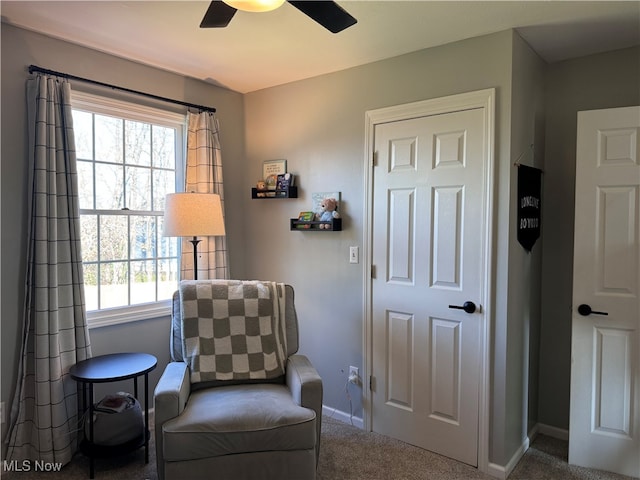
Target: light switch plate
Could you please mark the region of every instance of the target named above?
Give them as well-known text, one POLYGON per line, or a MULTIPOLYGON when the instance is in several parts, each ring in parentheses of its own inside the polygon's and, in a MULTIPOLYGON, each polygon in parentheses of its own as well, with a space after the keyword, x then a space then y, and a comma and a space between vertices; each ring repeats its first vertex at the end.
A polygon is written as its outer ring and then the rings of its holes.
POLYGON ((357 246, 351 246, 349 252, 349 262, 352 264, 358 264, 359 262, 359 247, 357 246))

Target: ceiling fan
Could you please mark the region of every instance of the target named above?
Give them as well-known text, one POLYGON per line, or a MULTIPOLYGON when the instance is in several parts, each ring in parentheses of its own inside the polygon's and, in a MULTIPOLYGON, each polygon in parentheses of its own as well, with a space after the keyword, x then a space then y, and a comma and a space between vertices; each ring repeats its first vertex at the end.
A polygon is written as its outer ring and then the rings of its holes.
MULTIPOLYGON (((237 10, 260 12, 274 10, 283 4, 285 0, 212 0, 200 24, 200 28, 222 28, 228 25, 237 10)), ((313 1, 309 0, 294 1, 288 0, 290 4, 333 33, 337 33, 355 24, 358 21, 335 2, 328 0, 313 1)))

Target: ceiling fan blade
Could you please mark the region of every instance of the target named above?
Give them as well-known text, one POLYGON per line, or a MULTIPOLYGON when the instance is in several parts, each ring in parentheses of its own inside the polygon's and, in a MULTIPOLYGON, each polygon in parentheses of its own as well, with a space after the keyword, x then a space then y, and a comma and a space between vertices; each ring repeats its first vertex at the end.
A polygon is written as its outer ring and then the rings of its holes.
POLYGON ((219 28, 226 27, 235 14, 237 10, 220 0, 212 0, 200 24, 200 28, 219 28))
POLYGON ((334 1, 321 0, 317 1, 305 0, 297 1, 289 0, 289 3, 320 24, 329 30, 333 33, 337 33, 357 23, 357 20, 353 17, 334 1))

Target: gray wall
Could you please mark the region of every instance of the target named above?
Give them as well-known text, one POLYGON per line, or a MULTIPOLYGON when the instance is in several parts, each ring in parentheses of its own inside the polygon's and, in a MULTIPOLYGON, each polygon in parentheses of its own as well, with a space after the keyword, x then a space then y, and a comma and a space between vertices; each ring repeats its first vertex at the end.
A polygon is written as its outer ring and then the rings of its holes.
MULTIPOLYGON (((245 200, 246 236, 257 241, 246 243, 246 272, 249 277, 272 278, 289 282, 296 286, 298 311, 301 325, 301 348, 318 368, 324 381, 325 403, 346 412, 351 411, 344 390, 348 365, 363 366, 363 264, 353 265, 348 263, 348 246, 362 246, 364 241, 363 221, 364 143, 365 112, 372 109, 487 88, 496 87, 496 209, 494 213, 497 269, 495 274, 496 296, 492 370, 492 376, 497 379, 492 386, 491 461, 502 465, 519 447, 526 432, 526 405, 527 375, 523 368, 506 364, 508 358, 528 357, 528 348, 520 342, 509 346, 508 341, 525 335, 520 326, 509 331, 508 324, 521 325, 524 311, 509 311, 509 295, 517 294, 519 300, 529 274, 518 267, 509 273, 507 252, 513 247, 510 235, 512 166, 511 129, 525 130, 514 149, 533 142, 533 127, 524 117, 535 111, 527 96, 540 101, 540 86, 532 84, 541 80, 541 63, 518 36, 507 31, 413 53, 331 74, 246 94, 247 171, 246 184, 253 184, 259 176, 262 160, 286 157, 290 172, 297 174, 301 196, 295 200, 245 200), (338 233, 292 232, 288 230, 288 219, 311 207, 311 192, 342 191, 343 231, 338 233), (513 43, 527 58, 519 63, 526 75, 536 73, 518 90, 517 97, 522 104, 512 127, 511 118, 513 43), (506 386, 519 392, 513 397, 506 386), (507 431, 515 424, 517 432, 507 431)), ((353 395, 354 414, 362 415, 361 395, 353 395)), ((535 301, 537 295, 529 296, 523 301, 535 301)))
MULTIPOLYGON (((2 23, 1 148, 1 224, 2 232, 1 255, 1 363, 2 367, 1 398, 9 408, 15 387, 22 332, 27 232, 27 180, 26 91, 27 67, 31 64, 183 101, 217 107, 221 128, 221 140, 224 150, 224 170, 229 234, 237 247, 231 250, 232 273, 241 276, 243 267, 242 245, 244 237, 241 211, 231 206, 241 204, 246 191, 242 170, 244 155, 244 125, 243 98, 240 94, 193 79, 152 68, 11 26, 2 23)), ((121 325, 90 329, 93 355, 125 351, 142 351, 158 356, 158 367, 150 376, 150 385, 154 387, 169 358, 169 317, 121 325)), ((74 89, 96 91, 84 83, 72 83, 74 89)), ((170 104, 161 103, 164 108, 176 108, 170 104)), ((139 101, 146 102, 142 97, 134 97, 139 101)), ((107 95, 115 95, 109 88, 107 95)), ((127 386, 115 385, 114 389, 127 386)))
MULTIPOLYGON (((536 423, 537 397, 538 341, 540 325, 540 282, 542 239, 537 242, 529 253, 517 242, 517 188, 518 168, 514 163, 543 168, 544 131, 544 110, 543 77, 545 64, 518 34, 514 32, 512 56, 511 124, 510 136, 511 146, 509 161, 500 165, 507 171, 509 190, 508 195, 509 221, 508 250, 500 250, 499 256, 508 256, 508 283, 506 289, 508 297, 507 317, 496 317, 496 333, 505 342, 496 341, 494 354, 497 367, 502 359, 504 374, 494 376, 494 392, 497 397, 504 395, 505 414, 497 414, 494 426, 496 434, 492 440, 496 451, 504 452, 502 457, 495 456, 494 460, 500 465, 508 463, 515 451, 522 446, 531 427, 536 423)), ((504 206, 504 200, 499 203, 504 206)))
POLYGON ((546 132, 543 222, 544 227, 542 307, 542 324, 540 345, 539 422, 562 429, 569 429, 572 288, 576 137, 577 111, 640 105, 640 48, 635 47, 553 64, 547 66, 545 83, 546 97, 546 132))

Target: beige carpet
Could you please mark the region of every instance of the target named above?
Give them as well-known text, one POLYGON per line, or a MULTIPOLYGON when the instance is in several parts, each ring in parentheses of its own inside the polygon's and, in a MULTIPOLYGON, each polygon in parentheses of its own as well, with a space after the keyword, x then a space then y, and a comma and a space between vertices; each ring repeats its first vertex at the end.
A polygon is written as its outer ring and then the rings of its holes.
MULTIPOLYGON (((323 419, 321 452, 318 470, 318 480, 439 480, 493 479, 474 468, 441 456, 374 433, 367 433, 357 428, 332 419, 323 419)), ((540 434, 510 476, 509 480, 628 480, 629 477, 567 465, 567 443, 540 434)), ((150 463, 145 466, 143 449, 122 457, 96 460, 95 480, 157 480, 154 445, 152 435, 150 450, 150 463)), ((43 472, 27 471, 9 473, 2 468, 2 478, 20 480, 63 480, 88 479, 88 459, 78 453, 71 463, 58 472, 43 472)), ((212 472, 212 479, 220 480, 212 472)))

